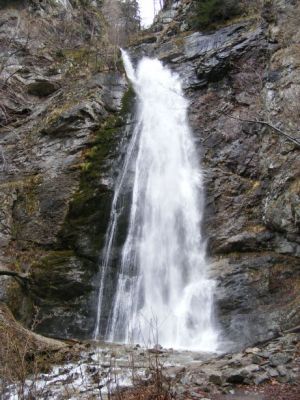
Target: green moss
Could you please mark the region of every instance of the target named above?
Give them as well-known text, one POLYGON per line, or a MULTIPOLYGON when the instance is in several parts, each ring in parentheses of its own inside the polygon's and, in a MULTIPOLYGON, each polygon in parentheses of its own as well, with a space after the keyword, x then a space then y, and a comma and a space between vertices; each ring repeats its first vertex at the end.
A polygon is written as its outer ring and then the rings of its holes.
POLYGON ((91 276, 95 273, 94 268, 94 264, 88 260, 77 256, 72 250, 60 250, 51 252, 32 265, 32 269, 31 278, 32 282, 31 293, 37 300, 49 304, 58 304, 62 301, 67 302, 73 299, 86 294, 93 289, 90 283, 91 276))
POLYGON ((62 115, 62 114, 69 110, 74 106, 76 105, 75 99, 72 101, 67 101, 67 99, 66 98, 64 103, 60 105, 56 105, 47 115, 45 119, 42 122, 43 128, 46 128, 50 126, 55 124, 56 120, 57 122, 62 115))
MULTIPOLYGON (((93 185, 94 181, 99 179, 101 176, 103 171, 102 167, 103 161, 108 155, 111 149, 115 139, 115 135, 118 127, 118 118, 113 115, 108 118, 108 119, 100 129, 96 132, 95 136, 95 140, 93 145, 90 149, 86 151, 85 156, 85 161, 81 165, 81 179, 80 190, 78 194, 80 198, 82 191, 85 192, 89 189, 94 189, 93 185)), ((76 201, 76 195, 75 198, 76 201)))
POLYGON ((59 265, 67 260, 71 257, 74 256, 74 252, 70 250, 65 250, 61 251, 54 251, 49 253, 44 257, 32 266, 34 268, 38 266, 39 268, 43 268, 47 269, 52 268, 57 265, 59 265))
POLYGON ((79 189, 74 195, 60 236, 63 248, 73 249, 78 255, 97 261, 103 242, 109 218, 111 204, 113 193, 103 182, 103 177, 111 176, 111 161, 117 157, 115 153, 128 115, 132 108, 134 93, 131 87, 123 96, 121 112, 116 113, 111 113, 104 123, 94 134, 94 140, 91 147, 85 151, 81 165, 81 173, 79 189))
POLYGON ((67 49, 63 50, 63 53, 64 57, 74 60, 74 61, 79 63, 83 61, 88 54, 88 50, 85 48, 78 48, 74 49, 67 49))
POLYGON ((73 223, 82 224, 87 223, 87 218, 97 210, 94 209, 98 207, 97 202, 98 192, 101 185, 101 177, 105 170, 104 161, 110 152, 114 144, 116 132, 115 118, 112 117, 96 132, 94 144, 85 154, 84 161, 81 165, 81 177, 79 190, 75 194, 72 201, 70 209, 70 217, 73 223))
POLYGON ((121 116, 123 117, 130 113, 132 109, 133 105, 133 101, 135 96, 134 90, 133 89, 131 85, 124 95, 122 99, 122 103, 121 116))
MULTIPOLYGON (((14 208, 15 212, 21 210, 22 214, 26 220, 34 217, 39 211, 40 205, 38 193, 38 186, 41 181, 41 175, 34 175, 23 180, 10 182, 5 183, 2 187, 4 188, 18 189, 18 195, 16 200, 14 204, 14 208)), ((11 230, 12 237, 17 240, 22 230, 22 223, 18 217, 14 216, 12 223, 11 230)))
POLYGON ((82 169, 80 189, 79 192, 75 195, 74 200, 75 202, 84 200, 95 188, 95 180, 99 180, 102 174, 106 171, 103 165, 105 159, 113 149, 116 143, 116 139, 117 134, 124 124, 125 123, 127 114, 131 111, 133 102, 134 92, 132 88, 130 87, 123 97, 121 110, 119 114, 111 114, 100 128, 95 134, 95 139, 92 147, 86 152, 84 161, 81 165, 81 171, 82 169))

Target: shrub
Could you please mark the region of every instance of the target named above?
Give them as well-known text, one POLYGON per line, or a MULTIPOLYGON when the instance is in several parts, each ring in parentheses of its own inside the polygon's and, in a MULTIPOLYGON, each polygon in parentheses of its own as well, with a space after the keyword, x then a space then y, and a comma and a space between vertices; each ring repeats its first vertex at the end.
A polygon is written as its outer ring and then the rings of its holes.
POLYGON ((201 29, 205 29, 212 28, 218 23, 229 19, 242 13, 243 9, 240 1, 236 0, 196 0, 194 3, 193 15, 194 14, 192 23, 194 28, 201 29))
POLYGON ((0 0, 0 9, 2 9, 8 7, 13 7, 22 6, 26 5, 27 1, 25 0, 0 0))

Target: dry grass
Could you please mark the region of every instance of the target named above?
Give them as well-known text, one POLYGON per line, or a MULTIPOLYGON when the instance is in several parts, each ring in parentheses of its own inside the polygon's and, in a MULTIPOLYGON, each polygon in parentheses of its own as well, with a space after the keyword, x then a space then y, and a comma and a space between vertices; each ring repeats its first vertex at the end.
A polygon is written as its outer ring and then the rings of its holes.
MULTIPOLYGON (((4 305, 0 305, 0 378, 0 398, 2 398, 10 386, 14 386, 18 394, 18 398, 23 399, 28 398, 29 394, 34 394, 37 390, 36 385, 37 377, 41 372, 45 372, 49 370, 53 362, 62 357, 63 351, 58 358, 59 352, 67 348, 64 343, 51 339, 45 338, 30 331, 21 326, 14 318, 8 308, 4 305), (28 385, 27 376, 31 376, 30 384, 28 385)), ((38 324, 38 312, 33 320, 32 329, 38 324)))

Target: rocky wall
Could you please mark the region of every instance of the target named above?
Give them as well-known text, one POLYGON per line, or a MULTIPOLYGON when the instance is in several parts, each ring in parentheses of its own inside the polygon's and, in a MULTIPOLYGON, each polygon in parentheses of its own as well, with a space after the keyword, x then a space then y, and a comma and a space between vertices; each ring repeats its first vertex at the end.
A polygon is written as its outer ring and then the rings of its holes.
POLYGON ((98 287, 99 259, 110 212, 110 207, 117 171, 124 155, 127 137, 125 126, 131 95, 123 96, 129 89, 120 63, 111 67, 110 48, 104 46, 101 10, 97 5, 86 6, 82 15, 78 7, 68 11, 68 19, 63 5, 44 3, 36 9, 7 9, 1 13, 0 34, 2 63, 0 89, 4 94, 0 108, 0 197, 1 201, 0 222, 0 268, 29 275, 28 284, 21 286, 10 277, 0 277, 0 301, 6 302, 18 318, 28 325, 36 312, 39 323, 34 328, 47 335, 61 337, 91 337, 94 326, 96 297, 98 287), (71 23, 74 29, 64 33, 65 41, 59 37, 61 30, 69 29, 71 23), (81 37, 80 32, 74 31, 79 27, 85 30, 85 36, 81 37), (91 28, 95 42, 90 39, 91 28), (91 21, 98 24, 94 29, 91 21))

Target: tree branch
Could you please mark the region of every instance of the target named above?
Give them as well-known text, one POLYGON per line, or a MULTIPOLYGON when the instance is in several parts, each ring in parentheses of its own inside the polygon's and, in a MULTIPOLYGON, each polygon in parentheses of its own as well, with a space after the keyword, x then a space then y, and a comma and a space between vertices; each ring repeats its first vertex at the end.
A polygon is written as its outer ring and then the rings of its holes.
POLYGON ((272 124, 266 121, 260 120, 243 119, 235 116, 223 113, 221 113, 225 116, 229 118, 244 122, 251 123, 256 123, 270 127, 270 128, 279 133, 298 146, 300 146, 300 140, 298 140, 298 138, 293 137, 288 134, 272 124))

